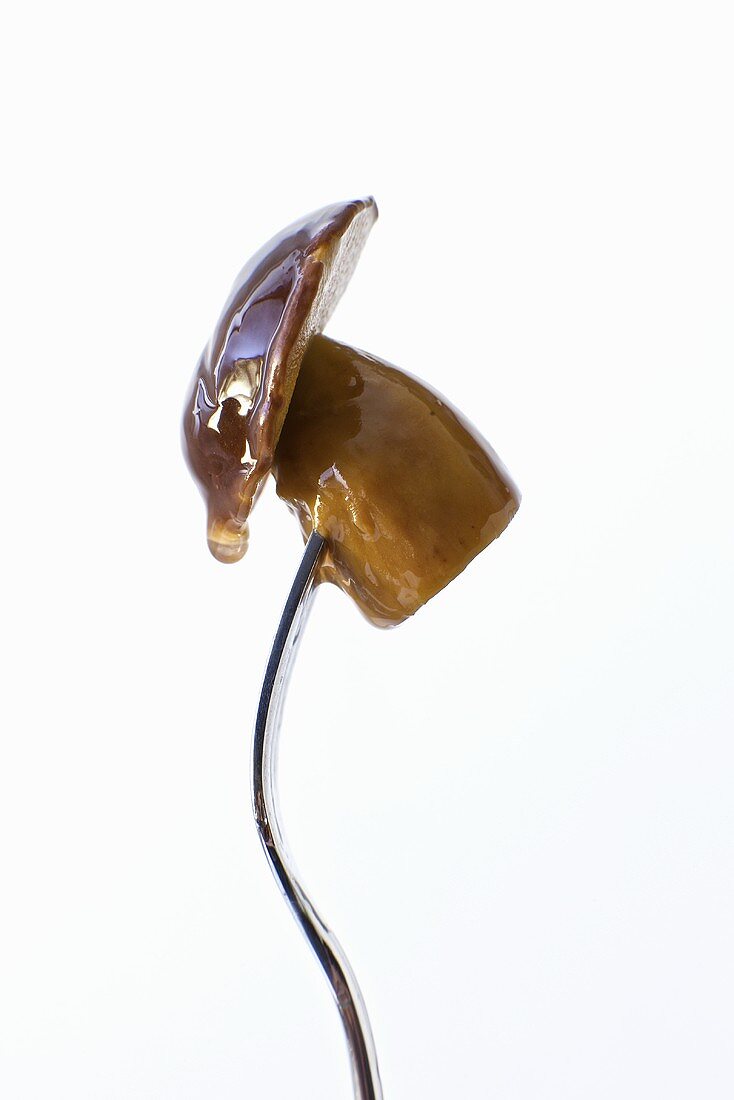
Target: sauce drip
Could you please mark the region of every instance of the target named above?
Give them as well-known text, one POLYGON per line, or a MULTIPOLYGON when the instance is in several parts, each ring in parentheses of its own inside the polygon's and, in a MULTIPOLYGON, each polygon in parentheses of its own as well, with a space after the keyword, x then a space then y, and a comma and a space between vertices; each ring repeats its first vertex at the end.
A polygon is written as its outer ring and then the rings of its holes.
POLYGON ((370 355, 317 334, 307 348, 276 451, 273 470, 279 494, 296 514, 306 537, 315 529, 328 541, 328 552, 320 571, 320 580, 333 582, 350 595, 371 622, 384 628, 404 621, 459 574, 477 554, 502 533, 519 507, 520 494, 492 448, 456 410, 415 378, 370 355))

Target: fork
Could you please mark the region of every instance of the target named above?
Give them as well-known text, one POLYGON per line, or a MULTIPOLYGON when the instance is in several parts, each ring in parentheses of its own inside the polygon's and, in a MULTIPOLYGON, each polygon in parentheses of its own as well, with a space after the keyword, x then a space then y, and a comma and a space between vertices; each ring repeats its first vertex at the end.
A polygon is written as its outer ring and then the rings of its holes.
POLYGON ((291 911, 306 937, 327 977, 341 1017, 349 1052, 355 1100, 382 1100, 382 1091, 374 1042, 365 1004, 355 976, 340 944, 318 913, 302 886, 283 837, 279 821, 277 787, 277 758, 282 712, 289 676, 314 597, 316 573, 326 545, 325 541, 316 531, 308 539, 303 557, 284 607, 267 665, 255 724, 252 775, 252 796, 255 819, 261 842, 272 871, 291 911))

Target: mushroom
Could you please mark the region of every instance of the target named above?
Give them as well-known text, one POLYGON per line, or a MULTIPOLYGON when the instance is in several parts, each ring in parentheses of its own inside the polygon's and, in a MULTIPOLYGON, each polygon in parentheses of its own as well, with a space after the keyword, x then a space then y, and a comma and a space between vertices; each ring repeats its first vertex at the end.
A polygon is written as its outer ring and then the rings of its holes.
POLYGON ((268 472, 273 469, 279 493, 299 519, 305 537, 316 530, 328 543, 319 568, 319 579, 338 584, 376 626, 391 626, 403 621, 446 585, 508 525, 520 504, 520 494, 491 446, 446 400, 411 376, 375 357, 320 334, 345 286, 378 211, 369 199, 325 208, 284 231, 251 260, 237 282, 198 368, 184 428, 190 464, 209 502, 209 549, 222 561, 238 560, 246 551, 248 514, 268 472))
POLYGON ((447 401, 413 377, 375 357, 322 336, 315 336, 307 349, 275 456, 277 491, 299 518, 305 538, 315 529, 327 540, 327 551, 318 575, 345 590, 374 625, 391 626, 402 622, 456 577, 468 563, 506 528, 519 506, 520 494, 493 449, 447 401))
POLYGON ((247 517, 270 469, 306 346, 312 336, 323 328, 344 291, 378 211, 373 199, 367 199, 328 206, 287 227, 253 256, 238 276, 212 336, 201 357, 192 384, 183 425, 185 452, 208 507, 208 546, 215 557, 224 562, 238 561, 245 553, 248 539, 247 517))

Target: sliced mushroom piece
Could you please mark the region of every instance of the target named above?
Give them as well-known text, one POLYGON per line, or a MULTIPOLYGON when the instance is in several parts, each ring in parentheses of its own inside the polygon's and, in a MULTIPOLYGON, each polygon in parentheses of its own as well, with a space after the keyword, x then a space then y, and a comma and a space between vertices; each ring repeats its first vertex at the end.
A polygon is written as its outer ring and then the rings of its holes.
POLYGON ((519 507, 520 493, 492 448, 447 401, 414 378, 372 356, 319 335, 313 338, 307 349, 276 452, 274 470, 279 494, 296 514, 306 538, 314 529, 327 540, 327 554, 320 569, 320 579, 334 582, 351 596, 370 621, 381 627, 401 623, 457 576, 479 552, 503 532, 519 507))
POLYGON ((208 511, 208 544, 214 556, 227 563, 241 559, 247 547, 249 513, 270 468, 307 343, 327 322, 351 276, 368 233, 378 214, 374 201, 370 198, 326 207, 291 225, 268 243, 248 262, 236 281, 213 334, 199 361, 187 403, 183 427, 184 445, 190 468, 204 495, 208 511))

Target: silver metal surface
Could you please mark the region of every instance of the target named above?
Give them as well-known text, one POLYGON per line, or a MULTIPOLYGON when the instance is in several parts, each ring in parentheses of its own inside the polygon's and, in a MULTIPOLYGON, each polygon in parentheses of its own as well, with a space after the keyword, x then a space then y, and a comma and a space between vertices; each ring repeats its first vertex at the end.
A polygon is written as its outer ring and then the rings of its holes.
POLYGON ((279 822, 277 791, 277 754, 281 715, 289 674, 313 598, 315 572, 326 543, 314 532, 308 540, 303 558, 282 615, 265 674, 255 728, 252 779, 254 813, 261 841, 269 863, 287 903, 309 942, 328 979, 342 1019, 350 1056, 355 1100, 382 1100, 382 1092, 373 1038, 364 1002, 355 977, 340 945, 318 914, 302 887, 284 841, 279 822))

